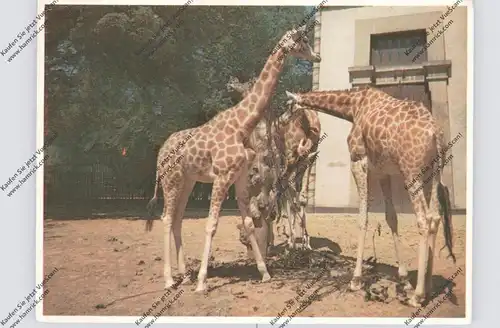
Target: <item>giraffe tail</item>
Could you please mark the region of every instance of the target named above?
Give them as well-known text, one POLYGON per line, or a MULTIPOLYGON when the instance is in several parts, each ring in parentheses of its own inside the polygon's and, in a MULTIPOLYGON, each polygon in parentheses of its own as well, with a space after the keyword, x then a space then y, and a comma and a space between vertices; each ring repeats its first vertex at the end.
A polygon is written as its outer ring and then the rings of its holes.
POLYGON ((151 217, 146 220, 145 229, 147 232, 151 231, 153 227, 154 219, 152 218, 154 214, 154 209, 156 205, 157 201, 157 196, 159 184, 158 171, 157 172, 156 177, 154 190, 154 194, 152 198, 148 203, 146 207, 151 217))
POLYGON ((454 264, 457 261, 452 249, 453 247, 453 230, 451 210, 451 203, 450 199, 449 190, 447 186, 442 182, 442 176, 440 171, 442 171, 446 163, 445 161, 446 157, 446 152, 443 133, 439 131, 439 133, 436 137, 437 155, 439 158, 439 165, 438 169, 440 180, 438 183, 437 190, 438 199, 440 207, 440 214, 442 218, 443 222, 443 229, 445 241, 445 245, 441 249, 440 251, 447 247, 449 254, 447 257, 452 259, 454 264))

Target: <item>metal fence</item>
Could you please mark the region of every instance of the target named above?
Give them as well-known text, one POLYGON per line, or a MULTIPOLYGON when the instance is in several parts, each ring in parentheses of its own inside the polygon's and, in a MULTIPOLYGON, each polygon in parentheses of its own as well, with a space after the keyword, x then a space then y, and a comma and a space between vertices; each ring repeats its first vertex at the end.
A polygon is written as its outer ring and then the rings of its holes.
MULTIPOLYGON (((118 211, 123 211, 127 208, 144 208, 148 201, 152 198, 154 190, 155 172, 151 172, 150 176, 134 179, 134 177, 124 177, 103 165, 95 164, 91 166, 68 168, 62 167, 51 167, 45 171, 45 203, 47 208, 55 207, 59 208, 66 203, 69 212, 81 209, 98 211, 104 205, 109 213, 114 207, 118 211)), ((212 184, 197 183, 192 191, 187 205, 187 209, 199 209, 208 210, 210 204, 212 184)), ((223 204, 223 209, 237 209, 237 204, 233 185, 229 191, 226 199, 223 204)), ((163 198, 163 193, 160 187, 158 196, 161 203, 163 198)))

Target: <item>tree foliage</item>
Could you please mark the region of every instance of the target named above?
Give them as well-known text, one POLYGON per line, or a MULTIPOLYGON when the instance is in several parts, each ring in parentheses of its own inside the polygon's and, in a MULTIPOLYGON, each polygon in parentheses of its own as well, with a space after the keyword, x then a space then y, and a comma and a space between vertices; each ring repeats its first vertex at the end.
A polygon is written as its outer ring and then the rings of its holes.
MULTIPOLYGON (((172 132, 202 124, 218 112, 235 104, 240 98, 226 91, 226 83, 231 75, 246 80, 259 74, 269 54, 286 30, 300 23, 311 9, 306 7, 209 6, 67 6, 58 5, 47 11, 45 55, 45 90, 49 133, 58 133, 56 142, 58 164, 68 168, 100 162, 131 181, 154 172, 156 151, 172 132), (151 39, 169 21, 164 42, 155 52, 150 51, 163 38, 151 39), (140 50, 151 43, 145 50, 140 50)), ((311 82, 311 64, 295 59, 288 59, 273 101, 273 108, 279 109, 283 103, 284 89, 299 90, 309 89, 311 82)))

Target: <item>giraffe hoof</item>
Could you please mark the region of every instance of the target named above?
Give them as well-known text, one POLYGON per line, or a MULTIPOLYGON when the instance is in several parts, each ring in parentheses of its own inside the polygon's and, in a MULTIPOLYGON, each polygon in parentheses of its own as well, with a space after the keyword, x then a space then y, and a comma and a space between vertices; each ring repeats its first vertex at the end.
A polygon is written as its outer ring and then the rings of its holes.
POLYGON ((404 278, 401 282, 403 286, 403 290, 407 292, 409 291, 413 291, 413 287, 408 280, 404 280, 404 278))
POLYGON ((270 277, 269 273, 265 272, 267 273, 263 274, 263 276, 261 282, 266 282, 270 280, 271 279, 271 275, 270 277))
POLYGON ((182 285, 186 285, 191 283, 191 278, 189 276, 185 276, 182 281, 181 283, 182 285))
POLYGON ((418 308, 422 307, 422 302, 423 298, 415 294, 408 300, 408 304, 413 307, 418 308))
POLYGON ((164 289, 168 289, 173 287, 175 285, 175 281, 172 279, 167 279, 165 283, 165 285, 164 289))
POLYGON ((207 292, 207 288, 206 283, 199 283, 197 286, 197 288, 195 290, 196 293, 205 293, 207 292))
POLYGON ((363 284, 360 277, 353 277, 353 278, 350 283, 350 290, 353 291, 357 291, 362 289, 363 285, 363 284))

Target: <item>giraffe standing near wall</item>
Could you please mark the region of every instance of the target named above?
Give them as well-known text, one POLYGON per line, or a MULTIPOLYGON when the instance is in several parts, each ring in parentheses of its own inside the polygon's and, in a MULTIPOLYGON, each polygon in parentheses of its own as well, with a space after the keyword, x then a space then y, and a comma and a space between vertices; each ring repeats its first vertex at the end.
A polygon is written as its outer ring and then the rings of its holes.
MULTIPOLYGON (((304 247, 311 249, 307 228, 305 210, 307 202, 308 183, 320 136, 321 126, 317 112, 295 104, 280 116, 271 133, 275 140, 276 145, 282 145, 281 150, 284 156, 284 171, 280 173, 279 181, 282 195, 278 201, 285 210, 284 216, 287 220, 289 228, 288 235, 288 246, 295 249, 295 218, 300 218, 304 247), (298 113, 291 118, 292 113, 298 113)), ((231 77, 227 85, 229 90, 234 90, 238 92, 244 97, 248 94, 255 80, 252 79, 244 83, 240 82, 237 78, 231 77)), ((256 135, 260 132, 256 129, 253 134, 255 141, 260 143, 267 151, 267 134, 256 135)), ((271 224, 269 228, 269 234, 268 246, 273 247, 273 229, 271 224)), ((244 244, 249 245, 247 240, 244 244)))
POLYGON ((362 87, 339 91, 321 91, 295 94, 287 91, 287 97, 294 102, 353 123, 347 141, 351 159, 351 170, 358 189, 359 199, 359 233, 356 265, 351 283, 351 290, 359 290, 361 286, 363 252, 368 220, 368 171, 379 179, 385 202, 386 212, 386 220, 392 232, 399 274, 405 285, 406 291, 411 289, 407 279, 407 270, 399 256, 401 245, 398 232, 397 215, 392 201, 391 182, 390 175, 399 174, 403 176, 416 215, 420 238, 418 265, 418 279, 414 294, 409 300, 409 304, 418 308, 432 291, 432 273, 436 236, 440 221, 443 220, 445 244, 454 263, 455 257, 452 251, 452 228, 450 202, 448 189, 440 179, 446 151, 443 132, 429 110, 420 102, 397 99, 378 89, 371 87, 362 87), (427 177, 431 178, 432 183, 423 184, 427 177))
MULTIPOLYGON (((266 111, 277 84, 286 59, 288 55, 318 63, 321 57, 313 51, 305 35, 306 26, 286 32, 267 60, 251 92, 243 100, 233 107, 223 111, 201 126, 173 133, 166 141, 159 151, 157 163, 157 172, 154 195, 147 207, 151 210, 157 199, 157 192, 160 184, 163 190, 164 204, 162 219, 164 226, 164 252, 165 262, 164 267, 165 287, 168 288, 174 285, 171 271, 170 250, 172 232, 175 242, 179 273, 185 275, 185 267, 181 236, 182 219, 189 196, 196 181, 208 183, 213 182, 210 208, 205 229, 206 233, 196 291, 207 291, 206 281, 208 262, 213 240, 217 227, 222 203, 230 186, 234 183, 238 205, 242 219, 242 224, 248 235, 262 280, 267 281, 270 277, 256 242, 253 221, 249 215, 248 178, 248 164, 254 160, 255 153, 248 145, 248 138, 266 111)), ((153 220, 147 220, 146 230, 151 231, 153 220)), ((184 282, 189 281, 189 277, 185 277, 184 282)))

